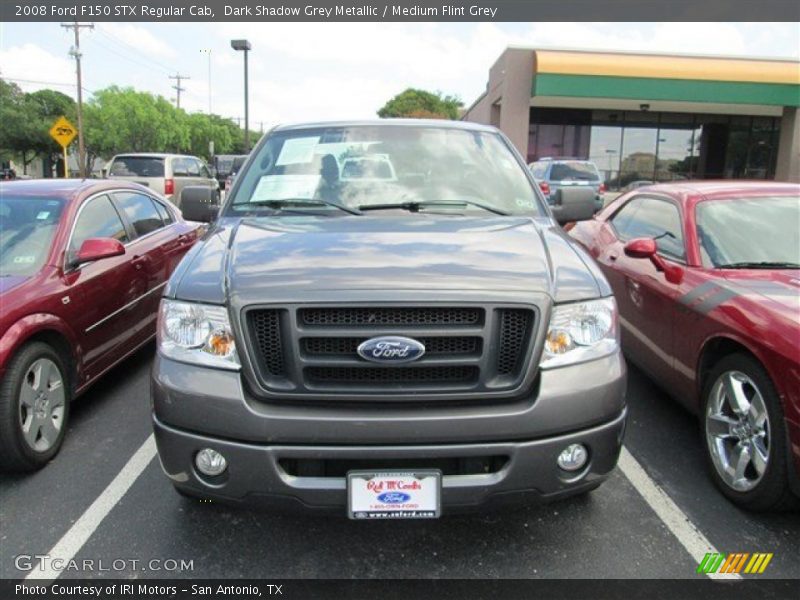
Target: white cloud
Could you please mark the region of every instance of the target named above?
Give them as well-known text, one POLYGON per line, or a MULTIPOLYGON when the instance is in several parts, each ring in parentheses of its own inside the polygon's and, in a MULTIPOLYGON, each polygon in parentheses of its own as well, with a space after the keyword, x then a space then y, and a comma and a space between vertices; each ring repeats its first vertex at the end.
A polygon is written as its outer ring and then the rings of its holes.
POLYGON ((34 43, 26 43, 0 50, 0 76, 13 81, 25 91, 35 91, 39 89, 50 87, 69 95, 75 96, 75 69, 74 62, 65 56, 59 56, 52 54, 34 43))
POLYGON ((108 36, 131 51, 137 51, 157 59, 171 59, 177 57, 178 53, 166 42, 143 27, 125 23, 97 23, 98 34, 108 36))

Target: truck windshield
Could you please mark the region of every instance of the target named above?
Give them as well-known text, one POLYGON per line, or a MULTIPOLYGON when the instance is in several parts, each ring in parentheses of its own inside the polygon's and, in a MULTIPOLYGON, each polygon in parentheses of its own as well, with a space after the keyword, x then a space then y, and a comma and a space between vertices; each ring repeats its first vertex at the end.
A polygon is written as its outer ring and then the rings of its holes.
POLYGON ((14 197, 3 195, 0 199, 0 276, 29 276, 35 274, 45 263, 63 211, 63 200, 48 198, 14 197))
POLYGON ((705 200, 696 205, 697 233, 703 261, 706 266, 720 268, 800 268, 800 197, 755 197, 720 200, 705 200))
MULTIPOLYGON (((306 128, 274 132, 257 151, 256 158, 240 176, 242 180, 230 200, 226 213, 232 215, 272 210, 281 201, 291 202, 293 210, 303 206, 305 200, 311 210, 342 214, 334 205, 357 209, 372 205, 412 204, 421 206, 423 211, 458 214, 487 212, 478 205, 493 207, 500 213, 522 215, 543 215, 539 199, 524 170, 501 137, 493 133, 432 126, 387 125, 377 125, 306 128)), ((399 210, 380 213, 410 215, 409 211, 399 210)))

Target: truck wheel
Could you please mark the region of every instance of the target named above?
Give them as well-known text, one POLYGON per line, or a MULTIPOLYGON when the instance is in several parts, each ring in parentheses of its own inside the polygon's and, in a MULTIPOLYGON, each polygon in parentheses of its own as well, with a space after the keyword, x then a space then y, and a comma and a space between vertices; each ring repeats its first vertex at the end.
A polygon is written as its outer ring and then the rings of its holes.
POLYGON ((794 504, 794 498, 788 486, 787 436, 781 404, 770 378, 760 363, 748 355, 734 354, 721 359, 713 368, 704 386, 703 427, 707 457, 712 478, 723 494, 737 505, 750 510, 773 510, 787 508, 794 504))
POLYGON ((26 345, 11 359, 5 376, 0 384, 0 469, 7 472, 20 472, 33 471, 42 467, 58 453, 64 438, 69 413, 70 387, 64 360, 51 346, 41 342, 34 342, 26 345))

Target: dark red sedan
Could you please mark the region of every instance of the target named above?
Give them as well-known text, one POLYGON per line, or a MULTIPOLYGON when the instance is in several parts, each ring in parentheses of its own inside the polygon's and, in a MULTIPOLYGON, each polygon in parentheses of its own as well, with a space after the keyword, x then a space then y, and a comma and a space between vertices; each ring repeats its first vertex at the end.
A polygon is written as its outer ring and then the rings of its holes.
POLYGON ((176 265, 201 234, 201 226, 184 221, 175 206, 139 185, 117 181, 35 180, 0 184, 0 469, 22 471, 40 468, 58 452, 66 430, 70 403, 100 376, 153 337, 161 292, 176 265))
POLYGON ((624 349, 629 360, 639 366, 685 406, 700 415, 711 475, 722 492, 737 504, 752 509, 771 509, 797 504, 800 488, 800 186, 792 184, 726 181, 657 185, 638 189, 616 199, 591 220, 577 224, 569 233, 586 247, 599 264, 613 288, 619 309, 624 349))

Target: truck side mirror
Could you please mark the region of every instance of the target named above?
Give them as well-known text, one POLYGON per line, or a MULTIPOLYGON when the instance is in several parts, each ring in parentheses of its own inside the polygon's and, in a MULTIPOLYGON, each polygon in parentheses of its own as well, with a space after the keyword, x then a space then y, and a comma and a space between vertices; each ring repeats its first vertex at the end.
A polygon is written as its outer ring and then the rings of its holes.
POLYGON ((560 188, 552 195, 553 202, 550 207, 553 216, 560 225, 564 225, 571 222, 580 221, 591 219, 595 211, 595 191, 589 186, 584 187, 560 188))
POLYGON ((210 223, 215 220, 220 207, 218 190, 205 186, 188 186, 183 188, 181 192, 179 205, 184 219, 190 221, 210 223))

